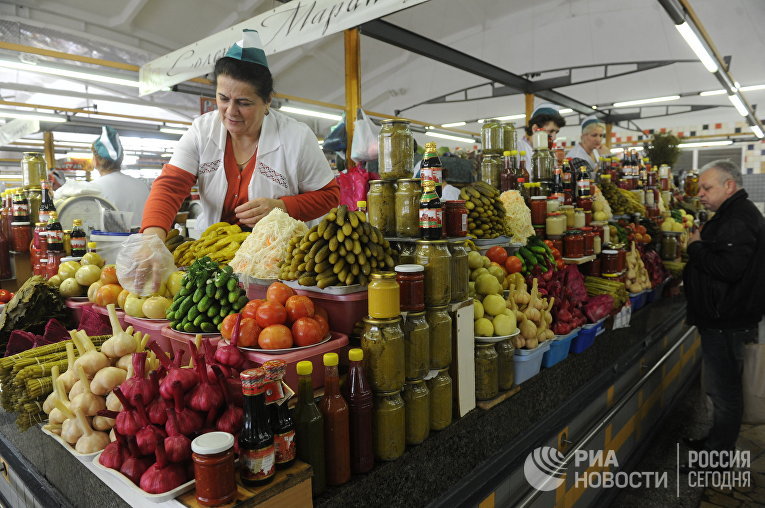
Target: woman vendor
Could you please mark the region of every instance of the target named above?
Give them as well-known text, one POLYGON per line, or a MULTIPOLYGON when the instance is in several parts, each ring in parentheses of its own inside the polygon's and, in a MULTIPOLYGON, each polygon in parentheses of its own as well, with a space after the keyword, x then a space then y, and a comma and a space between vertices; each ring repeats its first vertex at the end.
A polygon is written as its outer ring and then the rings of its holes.
POLYGON ((525 151, 526 168, 531 174, 533 149, 531 142, 531 138, 534 133, 540 131, 545 131, 553 142, 561 128, 565 126, 566 122, 555 105, 544 103, 536 107, 533 112, 527 126, 525 126, 525 135, 518 140, 518 151, 525 151))
POLYGON ((592 115, 585 118, 581 125, 581 134, 580 143, 573 147, 566 155, 567 158, 572 159, 572 169, 577 169, 583 165, 587 165, 591 178, 594 178, 598 168, 598 164, 600 157, 598 150, 601 146, 604 140, 605 134, 605 126, 596 116, 592 115))
POLYGON ((144 210, 142 229, 144 233, 155 234, 164 239, 167 231, 172 227, 179 207, 196 181, 203 209, 196 225, 201 231, 219 221, 235 223, 251 228, 274 208, 281 208, 294 218, 308 222, 321 217, 339 203, 339 188, 315 136, 307 126, 272 109, 273 81, 257 30, 244 30, 243 39, 232 46, 223 58, 216 62, 214 73, 217 109, 198 117, 180 140, 171 159, 153 185, 144 210))

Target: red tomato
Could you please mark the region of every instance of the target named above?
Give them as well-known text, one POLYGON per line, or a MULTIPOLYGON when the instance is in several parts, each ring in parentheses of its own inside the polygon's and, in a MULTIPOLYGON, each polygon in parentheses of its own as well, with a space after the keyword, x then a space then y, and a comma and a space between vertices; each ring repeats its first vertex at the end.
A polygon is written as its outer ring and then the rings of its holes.
POLYGON ((13 296, 14 294, 7 290, 0 290, 0 303, 8 303, 13 296))
POLYGON ((256 312, 256 320, 258 325, 265 328, 271 325, 284 324, 287 318, 287 311, 282 305, 274 301, 266 301, 259 306, 256 312))
POLYGON ((227 340, 230 340, 233 334, 233 330, 235 326, 236 321, 239 314, 231 314, 225 317, 221 324, 220 332, 222 337, 227 340))
POLYGON ((241 312, 243 318, 249 318, 256 319, 256 312, 259 306, 267 300, 261 299, 250 300, 242 309, 241 312))
POLYGON ((277 302, 283 306, 288 298, 296 294, 294 290, 288 286, 283 283, 279 282, 274 282, 268 287, 266 295, 266 301, 277 302))
POLYGON ((257 323, 255 319, 249 318, 242 318, 240 325, 240 332, 237 344, 238 346, 247 347, 256 347, 258 344, 258 339, 261 332, 261 328, 257 323))
POLYGON ((505 262, 504 266, 509 274, 521 272, 523 267, 521 260, 515 256, 509 256, 505 262))
POLYGON ((327 320, 317 313, 312 319, 313 319, 319 323, 322 327, 322 337, 326 337, 330 330, 330 328, 327 320))
POLYGON ((104 306, 104 307, 110 303, 117 304, 117 302, 119 295, 123 290, 123 288, 117 284, 105 284, 99 288, 96 294, 96 299, 95 303, 100 306, 104 306))
POLYGON ((548 247, 553 248, 554 245, 552 241, 550 240, 544 240, 544 242, 548 247))
POLYGON ((326 310, 318 304, 314 303, 314 312, 315 316, 319 316, 323 317, 328 323, 328 314, 326 310))
POLYGON ((305 346, 315 344, 321 341, 326 335, 323 329, 323 325, 318 320, 308 317, 301 317, 292 325, 292 331, 294 342, 296 346, 305 346))
POLYGON ((561 258, 562 256, 560 252, 557 248, 553 247, 551 247, 550 250, 552 254, 555 259, 561 258))
POLYGON ((499 264, 504 264, 508 256, 507 252, 505 248, 501 246, 493 246, 487 250, 486 255, 490 260, 499 264))
POLYGON ((285 305, 290 323, 291 322, 296 322, 299 318, 306 317, 312 317, 315 312, 313 303, 309 297, 300 295, 295 295, 288 298, 285 305))
POLYGON ((556 266, 558 270, 563 270, 565 267, 565 263, 562 258, 558 258, 557 260, 556 258, 556 266))
POLYGON ((292 334, 289 328, 280 324, 266 326, 260 333, 258 340, 258 345, 263 349, 282 349, 292 347, 293 343, 293 339, 292 334))

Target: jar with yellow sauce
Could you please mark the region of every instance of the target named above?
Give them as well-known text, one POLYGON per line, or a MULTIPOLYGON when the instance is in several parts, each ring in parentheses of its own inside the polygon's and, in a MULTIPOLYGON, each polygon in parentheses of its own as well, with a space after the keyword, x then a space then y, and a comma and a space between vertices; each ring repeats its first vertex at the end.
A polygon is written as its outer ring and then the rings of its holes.
POLYGON ((404 453, 406 444, 406 420, 405 405, 400 390, 375 392, 373 427, 374 453, 377 459, 383 461, 394 461, 404 453))
POLYGON ((361 347, 364 353, 363 359, 364 363, 364 368, 373 390, 378 391, 388 391, 399 390, 404 386, 405 350, 404 338, 400 317, 385 320, 366 317, 364 321, 364 329, 361 339, 361 347))
POLYGON ((389 319, 398 317, 400 314, 400 291, 395 272, 377 272, 371 274, 368 286, 368 312, 370 317, 377 319, 389 319))
POLYGON ((426 309, 426 318, 429 326, 430 348, 430 369, 440 369, 448 367, 452 361, 452 320, 448 311, 447 306, 439 306, 426 309))
POLYGON ((423 379, 409 381, 404 387, 403 394, 403 398, 405 405, 405 413, 406 443, 409 445, 416 445, 421 443, 428 437, 430 429, 430 392, 424 380, 423 379))
POLYGON ((452 421, 453 400, 452 383, 448 368, 438 369, 438 374, 433 378, 427 380, 427 385, 430 392, 430 420, 431 430, 441 430, 447 427, 452 421))
POLYGON ((566 219, 566 228, 574 228, 575 220, 574 216, 575 210, 573 205, 562 205, 559 210, 565 215, 566 219))

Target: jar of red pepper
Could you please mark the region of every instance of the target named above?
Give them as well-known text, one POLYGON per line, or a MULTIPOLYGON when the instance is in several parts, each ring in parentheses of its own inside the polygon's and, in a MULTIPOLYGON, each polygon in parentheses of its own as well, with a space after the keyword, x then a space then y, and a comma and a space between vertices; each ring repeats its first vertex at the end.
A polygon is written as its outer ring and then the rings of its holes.
POLYGON ((552 244, 551 248, 555 248, 556 249, 563 255, 564 251, 564 235, 559 235, 553 238, 548 235, 546 240, 551 240, 552 244))
POLYGON ((615 250, 603 250, 600 257, 601 261, 601 274, 615 274, 619 272, 618 267, 618 252, 615 250))
POLYGON ((32 227, 30 222, 11 222, 11 229, 13 240, 13 250, 16 252, 28 252, 29 250, 32 239, 32 227))
POLYGON ((626 268, 626 250, 622 248, 618 249, 617 250, 618 254, 617 263, 618 272, 623 272, 626 268))
POLYGON ((410 312, 421 312, 425 310, 424 295, 424 266, 416 264, 403 264, 395 267, 397 281, 399 285, 400 297, 400 307, 401 311, 410 312))
POLYGON ((205 506, 215 506, 228 503, 234 500, 237 492, 235 463, 234 462, 234 436, 224 432, 209 432, 194 439, 191 444, 196 484, 196 498, 199 503, 205 506))
POLYGON ((47 273, 47 277, 50 278, 58 274, 58 271, 61 260, 66 254, 62 252, 48 251, 47 254, 47 267, 46 269, 47 273))
POLYGON ((445 216, 444 220, 445 224, 445 233, 447 237, 465 237, 467 234, 467 227, 468 213, 465 202, 464 200, 456 200, 452 201, 446 201, 445 206, 445 216))
POLYGON ((564 236, 564 245, 565 257, 570 258, 580 258, 584 256, 584 236, 580 230, 571 230, 564 236))
POLYGON ((593 261, 589 263, 589 276, 600 277, 601 275, 601 257, 596 257, 593 261))
POLYGON ((536 226, 543 225, 545 224, 547 213, 547 196, 531 196, 531 214, 532 224, 536 226))
POLYGON ((591 227, 585 227, 581 229, 584 240, 584 256, 589 256, 594 254, 594 240, 597 235, 591 227))

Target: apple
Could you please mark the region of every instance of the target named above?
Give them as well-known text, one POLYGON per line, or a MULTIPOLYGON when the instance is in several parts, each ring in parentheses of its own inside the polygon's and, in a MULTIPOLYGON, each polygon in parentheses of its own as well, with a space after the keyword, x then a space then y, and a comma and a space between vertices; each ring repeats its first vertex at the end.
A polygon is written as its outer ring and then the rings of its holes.
POLYGON ((111 265, 107 265, 103 267, 100 278, 101 282, 105 284, 118 284, 118 281, 116 273, 116 265, 112 264, 111 265))
POLYGON ((89 286, 100 279, 101 270, 98 266, 94 265, 83 265, 76 271, 74 277, 80 285, 85 286, 89 286))
POLYGON ((94 252, 89 252, 84 255, 80 261, 81 265, 94 265, 100 268, 104 266, 105 262, 98 253, 94 252))
POLYGON ((91 303, 95 303, 98 290, 104 285, 100 280, 90 285, 87 293, 88 299, 91 303))
POLYGON ((147 298, 142 298, 135 294, 129 293, 124 303, 124 310, 127 315, 134 317, 141 318, 145 317, 143 310, 143 305, 147 298))
POLYGON ((97 290, 95 301, 96 305, 105 306, 111 303, 116 305, 118 302, 118 298, 123 289, 119 284, 105 284, 97 290))
POLYGON ((145 316, 151 319, 164 319, 166 316, 166 310, 172 304, 170 299, 160 296, 153 296, 148 298, 144 301, 142 309, 145 316))
POLYGON ((81 296, 83 292, 83 289, 77 282, 74 278, 67 278, 60 284, 59 289, 60 294, 65 297, 74 297, 81 296))
POLYGON ((175 297, 182 287, 182 281, 186 273, 182 271, 176 271, 171 273, 167 281, 167 288, 172 296, 175 297))
POLYGON ((120 293, 117 300, 117 307, 124 309, 125 305, 125 302, 130 293, 127 289, 123 289, 120 293))

